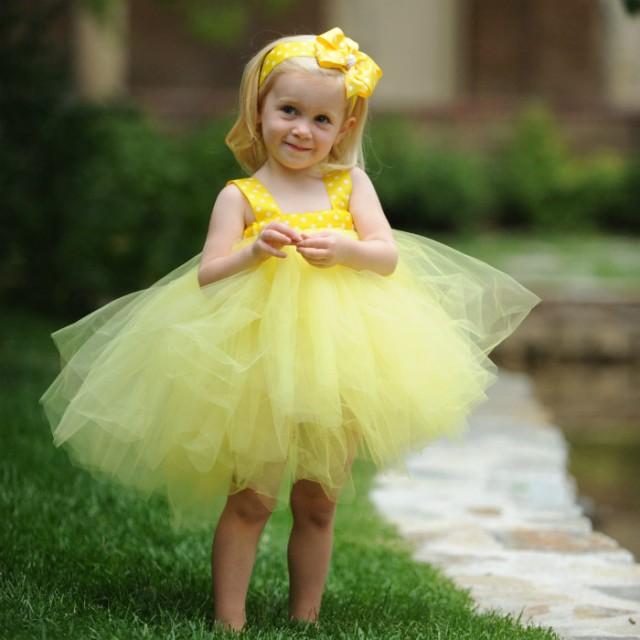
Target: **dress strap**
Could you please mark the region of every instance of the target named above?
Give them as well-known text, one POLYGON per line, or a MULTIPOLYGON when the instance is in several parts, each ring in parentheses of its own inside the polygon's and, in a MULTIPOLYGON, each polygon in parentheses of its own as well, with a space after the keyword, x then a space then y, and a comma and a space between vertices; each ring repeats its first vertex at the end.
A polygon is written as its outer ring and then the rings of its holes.
POLYGON ((250 177, 249 178, 229 180, 226 184, 235 184, 241 191, 249 203, 253 212, 253 214, 257 222, 277 216, 280 212, 279 208, 274 199, 264 186, 255 178, 250 177))
POLYGON ((348 210, 350 197, 352 189, 352 184, 350 170, 338 170, 327 173, 323 177, 332 205, 333 209, 337 209, 348 210))

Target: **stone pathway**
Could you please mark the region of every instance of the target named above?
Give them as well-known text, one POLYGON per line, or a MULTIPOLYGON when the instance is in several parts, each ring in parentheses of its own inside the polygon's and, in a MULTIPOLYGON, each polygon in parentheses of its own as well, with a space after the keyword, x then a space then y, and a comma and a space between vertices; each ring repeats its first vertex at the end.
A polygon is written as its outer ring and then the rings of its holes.
POLYGON ((606 640, 617 638, 640 638, 640 565, 635 563, 633 555, 608 536, 595 531, 577 503, 575 482, 567 471, 568 446, 561 431, 551 423, 534 397, 526 375, 502 372, 497 382, 488 391, 489 399, 471 417, 469 431, 462 441, 442 439, 406 460, 412 478, 390 471, 378 475, 371 496, 376 508, 397 527, 400 533, 414 542, 414 558, 439 567, 458 585, 469 589, 480 610, 496 609, 520 617, 521 623, 553 628, 563 639, 606 640))

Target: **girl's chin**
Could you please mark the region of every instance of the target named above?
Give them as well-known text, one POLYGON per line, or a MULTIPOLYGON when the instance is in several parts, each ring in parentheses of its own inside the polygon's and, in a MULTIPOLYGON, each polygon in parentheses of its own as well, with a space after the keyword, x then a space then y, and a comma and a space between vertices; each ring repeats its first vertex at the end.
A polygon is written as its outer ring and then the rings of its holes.
POLYGON ((299 159, 297 161, 291 158, 284 158, 280 157, 276 158, 271 157, 271 161, 275 161, 283 170, 295 173, 303 173, 315 177, 322 177, 325 172, 321 170, 322 160, 312 162, 299 159))
POLYGON ((288 170, 295 171, 303 171, 311 168, 317 164, 316 162, 312 162, 308 159, 304 159, 280 158, 278 163, 283 167, 288 170))

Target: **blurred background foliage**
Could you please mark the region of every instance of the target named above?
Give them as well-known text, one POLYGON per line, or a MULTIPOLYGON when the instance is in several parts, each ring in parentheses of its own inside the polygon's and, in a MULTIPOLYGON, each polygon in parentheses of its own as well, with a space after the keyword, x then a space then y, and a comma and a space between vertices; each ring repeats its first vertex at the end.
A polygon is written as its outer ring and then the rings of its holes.
MULTIPOLYGON (((42 3, 40 11, 17 12, 17 2, 0 3, 0 75, 4 80, 0 100, 0 186, 2 214, 0 269, 0 297, 41 310, 77 315, 122 294, 143 287, 201 250, 213 201, 227 179, 242 175, 223 140, 232 120, 220 118, 187 133, 177 134, 159 130, 142 111, 125 102, 101 106, 81 103, 73 95, 63 58, 47 44, 45 27, 66 2, 42 3)), ((579 156, 570 151, 553 117, 543 106, 534 105, 520 113, 504 145, 491 154, 459 150, 418 137, 410 123, 399 118, 375 118, 366 145, 368 167, 392 226, 425 233, 518 229, 568 231, 589 229, 640 234, 640 159, 605 151, 579 156)))
MULTIPOLYGON (((272 15, 276 16, 289 9, 295 0, 235 0, 231 3, 227 0, 155 0, 158 4, 173 12, 196 38, 206 43, 227 44, 231 45, 241 38, 248 36, 252 17, 258 10, 265 16, 272 15)), ((80 0, 84 6, 99 18, 107 19, 110 12, 120 0, 80 0)))
POLYGON ((640 13, 640 0, 623 0, 623 3, 628 13, 633 14, 640 13))

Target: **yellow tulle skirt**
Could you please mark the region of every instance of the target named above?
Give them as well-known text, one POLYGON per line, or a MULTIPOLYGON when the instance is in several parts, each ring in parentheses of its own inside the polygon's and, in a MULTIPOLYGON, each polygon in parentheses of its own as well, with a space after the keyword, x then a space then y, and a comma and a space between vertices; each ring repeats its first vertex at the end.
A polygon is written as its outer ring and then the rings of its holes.
MULTIPOLYGON (((167 495, 173 527, 212 525, 229 494, 252 488, 270 509, 287 508, 291 485, 301 478, 320 483, 329 499, 349 503, 356 493, 350 470, 355 457, 366 458, 380 467, 407 471, 402 458, 442 436, 458 437, 464 433, 470 411, 486 398, 485 390, 496 379, 496 368, 487 354, 513 331, 541 299, 503 272, 433 240, 394 229, 400 257, 395 272, 388 277, 339 265, 323 269, 311 266, 290 246, 285 246, 286 259, 270 258, 261 264, 200 288, 197 277, 200 253, 146 289, 123 296, 51 335, 60 353, 62 370, 40 399, 52 429, 54 445, 65 447, 75 465, 144 493, 167 495)), ((234 245, 234 251, 254 240, 248 237, 234 245)), ((357 239, 355 230, 341 232, 357 239)))

